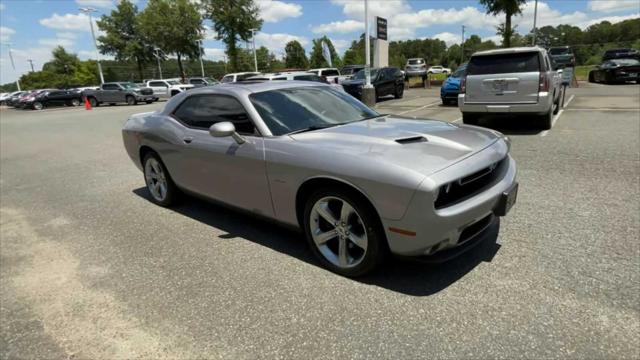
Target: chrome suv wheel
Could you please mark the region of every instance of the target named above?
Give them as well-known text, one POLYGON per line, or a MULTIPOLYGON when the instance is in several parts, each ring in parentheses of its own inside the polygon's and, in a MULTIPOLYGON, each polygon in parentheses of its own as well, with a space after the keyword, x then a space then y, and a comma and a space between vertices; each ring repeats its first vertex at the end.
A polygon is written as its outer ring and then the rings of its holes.
POLYGON ((151 196, 151 200, 155 203, 162 206, 168 206, 172 204, 177 194, 177 189, 174 184, 165 167, 156 153, 148 153, 144 159, 144 175, 147 188, 151 196))
POLYGON ((367 201, 353 192, 341 189, 330 190, 319 190, 308 199, 305 212, 305 233, 314 253, 325 267, 337 273, 347 276, 360 276, 372 270, 384 258, 386 246, 384 234, 381 228, 379 219, 372 207, 367 201))

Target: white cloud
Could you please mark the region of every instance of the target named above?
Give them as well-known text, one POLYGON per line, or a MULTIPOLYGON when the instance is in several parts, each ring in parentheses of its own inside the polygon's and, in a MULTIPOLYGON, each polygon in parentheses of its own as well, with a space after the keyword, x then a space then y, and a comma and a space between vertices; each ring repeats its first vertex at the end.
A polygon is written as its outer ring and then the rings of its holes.
MULTIPOLYGON (((82 60, 95 59, 96 57, 96 51, 94 50, 82 50, 77 52, 78 57, 82 60)), ((110 55, 106 55, 100 54, 100 60, 113 60, 114 56, 110 55)))
POLYGON ((298 4, 291 3, 287 3, 282 1, 274 0, 259 0, 257 4, 260 10, 260 17, 266 22, 270 22, 274 23, 286 18, 293 17, 293 18, 298 17, 302 15, 302 6, 298 4))
POLYGON ((602 12, 607 13, 625 11, 629 10, 633 10, 640 11, 640 2, 637 0, 591 0, 588 4, 588 9, 595 12, 602 12))
POLYGON ((3 42, 9 42, 10 39, 13 34, 15 34, 15 30, 12 29, 7 27, 1 26, 0 27, 0 41, 3 42))
POLYGON ((349 40, 337 39, 330 39, 335 49, 338 54, 343 54, 345 50, 349 47, 351 43, 349 40))
POLYGON ((203 26, 205 30, 204 39, 207 40, 216 40, 217 32, 208 25, 204 24, 203 26))
POLYGON ((216 61, 223 60, 225 57, 225 50, 220 48, 205 48, 204 51, 204 57, 210 60, 216 61))
POLYGON ((441 32, 430 37, 433 39, 438 39, 443 41, 448 45, 446 46, 450 46, 454 44, 460 44, 461 40, 461 35, 457 34, 454 34, 450 32, 441 32))
POLYGON ((358 31, 360 32, 364 31, 365 26, 362 21, 352 20, 347 20, 343 21, 339 21, 323 24, 317 26, 312 28, 312 32, 317 33, 349 33, 358 31))
POLYGON ((38 40, 39 44, 50 47, 64 46, 62 47, 68 48, 72 47, 74 45, 74 41, 70 39, 62 38, 43 38, 45 39, 40 39, 38 40))
POLYGON ((76 2, 79 6, 88 7, 109 8, 113 6, 115 1, 111 0, 76 0, 76 2))
POLYGON ((618 16, 607 16, 598 18, 594 18, 586 20, 576 25, 584 29, 591 25, 604 21, 608 21, 611 23, 615 23, 631 19, 640 18, 640 13, 633 14, 618 16))
POLYGON ((302 37, 284 33, 276 33, 270 34, 261 32, 257 32, 255 36, 256 40, 256 47, 264 46, 274 53, 279 54, 283 52, 285 47, 287 43, 296 39, 303 47, 310 42, 304 37, 302 37))
POLYGON ((72 32, 57 32, 56 35, 57 38, 70 39, 72 40, 77 38, 77 34, 72 32))
POLYGON ((75 30, 90 31, 89 19, 88 15, 82 13, 78 14, 72 14, 68 13, 64 15, 59 15, 55 12, 51 17, 43 19, 39 21, 41 25, 54 29, 63 30, 75 30))
POLYGON ((484 37, 481 39, 484 43, 484 41, 493 41, 495 44, 500 45, 502 42, 502 37, 499 35, 493 35, 491 36, 484 37))
POLYGON ((5 4, 1 3, 0 4, 0 11, 5 10, 6 7, 5 4))

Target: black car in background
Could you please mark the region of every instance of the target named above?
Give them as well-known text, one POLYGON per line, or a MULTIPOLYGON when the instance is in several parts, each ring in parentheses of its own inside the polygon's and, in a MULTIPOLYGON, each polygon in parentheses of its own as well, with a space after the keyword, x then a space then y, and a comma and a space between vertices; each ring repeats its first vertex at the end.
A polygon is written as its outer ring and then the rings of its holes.
POLYGON ((640 60, 633 58, 627 58, 623 59, 613 59, 604 62, 595 69, 589 72, 589 82, 602 83, 620 83, 630 81, 635 81, 636 83, 640 83, 640 60))
POLYGON ((620 49, 611 49, 606 51, 603 55, 602 61, 605 62, 608 60, 616 59, 631 58, 640 60, 640 52, 634 49, 626 48, 622 48, 620 49))
POLYGON ((347 65, 341 68, 340 69, 340 75, 343 76, 352 76, 354 75, 365 68, 365 65, 347 65))
POLYGON ((55 106, 79 106, 82 102, 82 95, 80 92, 73 90, 45 90, 35 94, 34 96, 27 98, 24 103, 24 107, 39 110, 43 109, 44 107, 55 106))
MULTIPOLYGON (((404 77, 400 69, 393 67, 386 67, 382 68, 375 68, 371 69, 371 82, 375 89, 376 99, 383 96, 392 95, 396 98, 402 98, 404 89, 404 77)), ((358 99, 362 99, 362 92, 365 82, 365 71, 361 70, 353 76, 352 80, 346 80, 341 83, 345 91, 358 99)))

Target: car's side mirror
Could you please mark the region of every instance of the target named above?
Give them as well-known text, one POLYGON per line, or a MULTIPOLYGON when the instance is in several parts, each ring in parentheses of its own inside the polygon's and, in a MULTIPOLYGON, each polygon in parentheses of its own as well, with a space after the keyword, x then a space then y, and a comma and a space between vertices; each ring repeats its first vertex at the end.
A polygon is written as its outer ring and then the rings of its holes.
POLYGON ((235 131, 235 126, 230 122, 219 122, 214 124, 209 128, 209 132, 211 136, 216 137, 226 137, 231 136, 238 144, 242 144, 247 141, 235 131))

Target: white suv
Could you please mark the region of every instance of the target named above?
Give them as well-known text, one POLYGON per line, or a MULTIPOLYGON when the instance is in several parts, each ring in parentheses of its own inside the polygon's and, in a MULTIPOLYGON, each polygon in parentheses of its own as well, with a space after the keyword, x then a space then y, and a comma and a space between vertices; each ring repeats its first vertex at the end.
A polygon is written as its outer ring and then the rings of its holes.
POLYGON ((164 79, 162 80, 148 80, 146 83, 146 87, 153 89, 153 94, 160 98, 169 98, 177 94, 190 89, 195 86, 191 84, 181 84, 178 80, 174 79, 164 79))
POLYGON ((518 48, 499 49, 479 52, 473 54, 468 63, 465 76, 462 78, 458 98, 459 107, 463 115, 463 123, 477 125, 480 116, 487 114, 530 114, 538 116, 540 125, 545 130, 551 128, 553 116, 559 111, 561 91, 560 85, 561 81, 560 76, 554 68, 546 50, 538 47, 524 47, 518 48))
POLYGON ((239 73, 234 73, 226 74, 221 80, 222 83, 228 83, 240 81, 260 74, 259 72, 241 72, 239 73))
POLYGON ((346 76, 342 77, 338 69, 336 68, 318 68, 314 69, 309 69, 308 72, 311 73, 315 74, 321 77, 323 77, 330 83, 338 83, 347 78, 346 76))
POLYGON ((442 73, 446 75, 451 73, 451 69, 447 68, 442 67, 444 66, 438 65, 433 65, 435 66, 431 66, 427 71, 427 73, 432 74, 438 74, 442 73))
POLYGON ((303 72, 297 71, 295 72, 269 73, 256 76, 245 79, 251 82, 251 80, 264 81, 281 81, 285 80, 310 81, 316 82, 327 83, 332 86, 337 90, 344 91, 343 86, 334 82, 329 82, 328 80, 310 72, 303 72))

